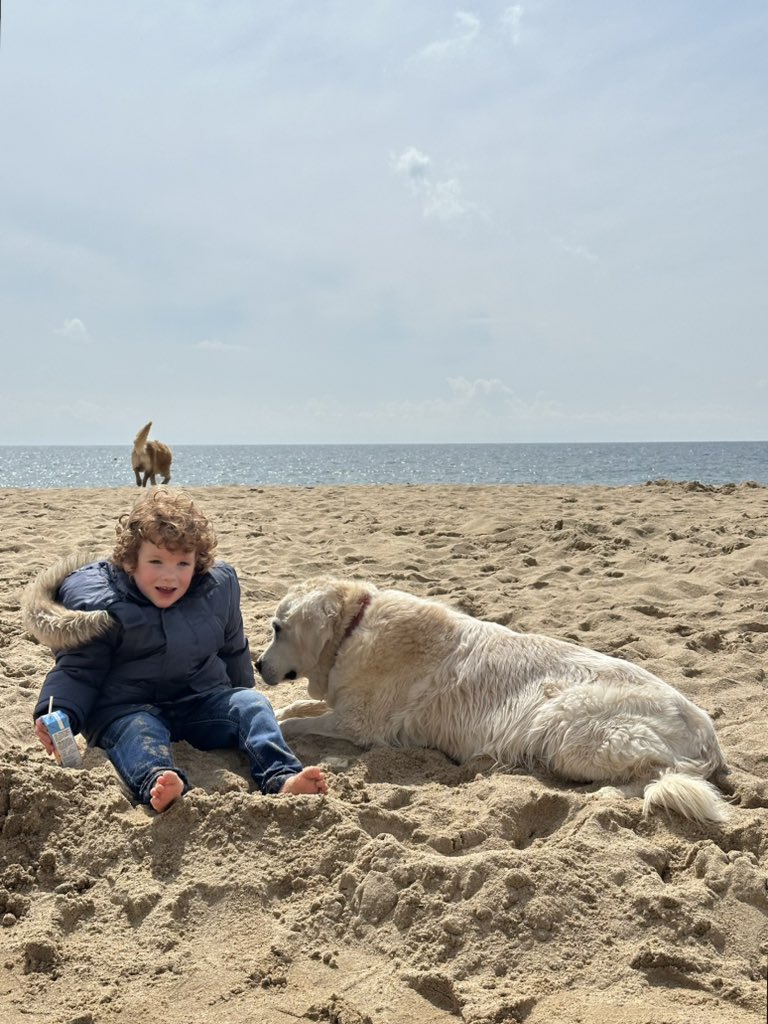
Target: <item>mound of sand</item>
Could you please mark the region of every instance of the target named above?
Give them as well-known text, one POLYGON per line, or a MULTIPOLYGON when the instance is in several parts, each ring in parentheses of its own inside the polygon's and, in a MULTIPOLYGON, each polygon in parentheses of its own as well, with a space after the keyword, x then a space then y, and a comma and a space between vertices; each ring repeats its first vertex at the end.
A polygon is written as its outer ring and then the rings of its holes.
MULTIPOLYGON (((291 582, 318 573, 359 576, 424 595, 437 595, 480 617, 569 639, 643 664, 682 690, 713 716, 731 769, 734 815, 724 828, 702 827, 663 816, 643 820, 639 800, 597 799, 593 787, 494 770, 485 762, 457 766, 435 751, 360 750, 346 743, 312 739, 296 742, 301 759, 325 763, 332 783, 329 797, 265 798, 252 792, 244 760, 235 752, 202 753, 179 743, 177 756, 197 787, 162 817, 130 805, 101 751, 87 750, 82 771, 56 768, 32 736, 30 712, 52 656, 21 629, 20 591, 39 569, 77 546, 110 552, 115 517, 136 497, 136 489, 0 491, 0 691, 0 1018, 6 1023, 103 1024, 149 1020, 172 1024, 275 1024, 301 1020, 354 1024, 508 1024, 738 1024, 766 1019, 768 802, 768 713, 764 667, 768 640, 766 488, 659 483, 633 488, 488 487, 212 488, 190 490, 218 527, 220 556, 237 565, 243 588, 243 612, 255 657, 266 644, 273 608, 291 582)), ((299 680, 268 691, 276 707, 305 694, 299 680)))

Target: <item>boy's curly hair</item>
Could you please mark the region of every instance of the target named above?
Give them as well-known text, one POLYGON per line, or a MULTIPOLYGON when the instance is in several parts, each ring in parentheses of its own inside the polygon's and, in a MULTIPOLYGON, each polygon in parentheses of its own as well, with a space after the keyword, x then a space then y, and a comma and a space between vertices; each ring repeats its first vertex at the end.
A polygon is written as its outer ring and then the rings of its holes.
POLYGON ((196 507, 191 499, 182 492, 159 487, 138 499, 131 511, 120 516, 115 527, 117 538, 111 557, 113 563, 130 572, 136 568, 141 543, 147 541, 170 551, 195 551, 195 573, 201 573, 210 569, 214 562, 214 553, 217 543, 215 533, 209 521, 196 507))

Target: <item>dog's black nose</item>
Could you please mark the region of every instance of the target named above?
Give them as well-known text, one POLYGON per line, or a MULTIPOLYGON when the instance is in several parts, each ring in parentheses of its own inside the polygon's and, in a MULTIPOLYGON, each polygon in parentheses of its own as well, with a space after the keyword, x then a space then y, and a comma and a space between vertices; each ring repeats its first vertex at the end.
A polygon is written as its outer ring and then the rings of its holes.
POLYGON ((262 659, 260 656, 255 662, 255 666, 258 672, 261 673, 262 669, 262 659))
POLYGON ((287 673, 286 674, 285 679, 288 680, 295 680, 297 677, 297 672, 294 670, 292 670, 287 673))

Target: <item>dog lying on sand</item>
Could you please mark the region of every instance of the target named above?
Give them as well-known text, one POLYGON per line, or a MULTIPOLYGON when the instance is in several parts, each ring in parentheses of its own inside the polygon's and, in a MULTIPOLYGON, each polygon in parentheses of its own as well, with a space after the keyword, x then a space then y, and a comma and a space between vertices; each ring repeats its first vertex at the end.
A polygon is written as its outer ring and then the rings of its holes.
POLYGON ((276 712, 287 739, 309 734, 347 740, 360 746, 386 745, 436 748, 458 762, 485 754, 504 767, 539 765, 566 780, 629 785, 623 791, 626 796, 644 795, 644 815, 656 808, 671 810, 699 822, 723 823, 728 809, 722 793, 706 779, 726 768, 710 717, 669 684, 632 663, 543 635, 517 633, 501 625, 476 619, 438 602, 360 582, 315 577, 291 589, 277 606, 273 623, 273 639, 256 664, 266 684, 307 677, 310 700, 298 700, 276 712))
POLYGON ((136 485, 146 487, 148 480, 154 486, 158 475, 163 477, 162 484, 167 484, 171 478, 172 450, 161 441, 147 440, 152 424, 151 420, 138 432, 134 440, 131 460, 136 480, 136 485))

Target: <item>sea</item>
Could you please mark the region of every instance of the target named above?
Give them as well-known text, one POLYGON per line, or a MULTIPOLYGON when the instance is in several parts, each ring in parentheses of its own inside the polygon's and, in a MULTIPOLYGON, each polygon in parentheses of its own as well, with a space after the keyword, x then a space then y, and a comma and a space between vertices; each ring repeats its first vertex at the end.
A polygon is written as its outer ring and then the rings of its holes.
MULTIPOLYGON (((173 445, 172 484, 190 487, 228 485, 267 486, 281 485, 494 484, 633 485, 662 479, 716 485, 749 481, 768 485, 768 441, 748 442, 556 443, 434 444, 173 445)), ((0 488, 104 488, 136 485, 131 467, 131 445, 112 446, 0 446, 0 488)))

